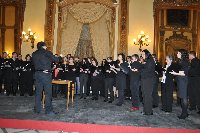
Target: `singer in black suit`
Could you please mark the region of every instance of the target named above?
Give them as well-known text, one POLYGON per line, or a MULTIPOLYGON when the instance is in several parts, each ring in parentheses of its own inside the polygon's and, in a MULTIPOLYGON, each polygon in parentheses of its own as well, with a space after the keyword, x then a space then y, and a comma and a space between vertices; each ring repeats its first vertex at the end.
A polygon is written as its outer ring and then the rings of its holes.
POLYGON ((104 78, 105 90, 105 98, 104 102, 107 102, 108 100, 108 90, 110 93, 110 98, 109 103, 112 103, 114 99, 114 93, 113 89, 115 77, 115 75, 114 71, 110 70, 112 69, 109 67, 114 65, 114 62, 112 61, 112 57, 108 57, 107 60, 107 61, 104 68, 105 68, 104 78))
POLYGON ((119 98, 118 103, 115 105, 119 106, 123 106, 122 105, 124 102, 124 91, 126 88, 126 74, 128 74, 128 65, 125 61, 125 56, 122 52, 121 54, 118 54, 118 64, 114 67, 115 66, 111 66, 111 68, 114 72, 115 70, 116 76, 116 89, 118 90, 119 98))
POLYGON ((141 71, 141 81, 142 91, 144 107, 143 112, 144 110, 144 115, 153 115, 152 105, 153 103, 152 104, 153 99, 152 97, 153 87, 155 80, 155 63, 150 52, 146 49, 142 51, 142 56, 144 60, 143 67, 141 71))
POLYGON ((178 95, 181 101, 181 104, 182 112, 180 116, 177 117, 180 119, 186 119, 184 118, 188 117, 188 110, 187 112, 188 104, 188 95, 187 91, 188 85, 188 78, 189 62, 188 54, 187 50, 183 49, 179 49, 181 50, 178 50, 177 57, 179 59, 178 64, 180 67, 179 72, 176 72, 174 71, 170 73, 176 76, 177 85, 178 89, 178 95))
POLYGON ((198 112, 200 115, 200 89, 199 85, 200 81, 200 61, 196 56, 196 52, 194 51, 190 51, 189 53, 190 65, 188 73, 189 79, 188 86, 189 100, 190 110, 194 110, 198 109, 199 112, 198 112))
POLYGON ((130 86, 131 92, 132 98, 131 96, 132 102, 132 106, 131 111, 135 111, 139 110, 139 106, 140 102, 139 93, 140 82, 141 72, 142 65, 139 61, 139 56, 136 54, 135 53, 132 57, 132 62, 129 67, 130 67, 130 86))
POLYGON ((163 74, 161 84, 162 82, 161 87, 162 85, 161 90, 161 96, 162 106, 162 110, 166 112, 172 112, 173 95, 173 91, 175 86, 174 83, 174 75, 173 75, 169 72, 173 72, 171 71, 175 70, 175 64, 173 62, 173 57, 169 55, 167 56, 166 57, 166 64, 163 68, 163 74))

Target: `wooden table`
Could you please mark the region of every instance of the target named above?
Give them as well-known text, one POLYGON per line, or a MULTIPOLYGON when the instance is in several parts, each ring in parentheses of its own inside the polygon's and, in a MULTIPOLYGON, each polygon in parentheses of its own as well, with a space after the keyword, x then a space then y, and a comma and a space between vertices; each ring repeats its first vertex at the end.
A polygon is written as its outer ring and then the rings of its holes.
MULTIPOLYGON (((55 85, 67 85, 68 90, 67 93, 67 111, 69 106, 70 101, 70 97, 71 91, 70 92, 71 88, 70 90, 70 85, 72 85, 72 97, 71 95, 72 99, 72 107, 74 103, 74 83, 72 81, 68 80, 52 80, 52 84, 55 85)), ((43 91, 43 96, 42 103, 44 109, 45 103, 45 95, 43 91)))

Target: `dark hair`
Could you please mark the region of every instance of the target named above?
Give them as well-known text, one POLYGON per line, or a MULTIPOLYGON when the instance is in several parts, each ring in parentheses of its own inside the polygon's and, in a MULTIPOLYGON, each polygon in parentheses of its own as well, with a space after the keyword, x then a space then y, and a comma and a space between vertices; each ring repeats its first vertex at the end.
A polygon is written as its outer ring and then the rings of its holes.
POLYGON ((123 62, 125 61, 125 55, 123 53, 119 53, 118 56, 120 56, 121 54, 123 62))
POLYGON ((132 57, 135 57, 137 60, 138 62, 139 58, 138 54, 133 54, 132 57))
POLYGON ((46 43, 41 41, 42 42, 38 42, 37 45, 37 49, 40 50, 41 50, 43 46, 46 46, 46 43))
POLYGON ((74 58, 75 57, 71 56, 70 55, 69 60, 72 59, 74 60, 74 58))
POLYGON ((196 52, 194 51, 190 51, 189 54, 194 56, 195 58, 196 56, 196 52))
POLYGON ((145 54, 145 59, 148 59, 152 57, 151 53, 146 49, 145 48, 142 52, 146 53, 145 54))
POLYGON ((109 58, 109 60, 113 60, 112 57, 107 57, 107 61, 109 58))
POLYGON ((181 60, 188 60, 189 58, 189 56, 187 50, 183 49, 180 49, 177 51, 181 53, 181 60))
POLYGON ((16 52, 12 52, 12 55, 17 54, 16 52))
POLYGON ((31 61, 31 55, 29 54, 28 53, 25 57, 26 61, 29 56, 31 61))
POLYGON ((152 54, 152 57, 156 60, 154 61, 158 61, 158 59, 156 54, 152 54))
POLYGON ((129 57, 130 60, 132 57, 131 56, 127 56, 126 59, 126 61, 129 57))
POLYGON ((2 54, 7 54, 7 52, 2 52, 2 54))
POLYGON ((98 66, 98 62, 96 58, 93 58, 93 60, 96 64, 96 66, 98 66))
POLYGON ((84 59, 87 65, 89 63, 88 58, 83 58, 81 64, 85 63, 83 61, 84 59))

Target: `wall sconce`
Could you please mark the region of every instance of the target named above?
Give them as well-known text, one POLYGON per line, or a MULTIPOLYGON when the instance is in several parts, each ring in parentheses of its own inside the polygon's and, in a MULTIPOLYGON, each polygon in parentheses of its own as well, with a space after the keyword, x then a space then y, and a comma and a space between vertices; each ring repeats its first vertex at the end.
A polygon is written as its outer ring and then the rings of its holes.
POLYGON ((142 47, 145 46, 149 46, 149 43, 151 43, 151 40, 149 39, 149 35, 145 35, 144 31, 141 31, 140 34, 139 34, 137 39, 133 39, 133 41, 135 45, 139 45, 139 51, 141 52, 142 51, 142 47))
POLYGON ((36 32, 33 33, 29 27, 27 34, 24 30, 22 33, 22 37, 21 37, 24 42, 29 42, 30 41, 32 45, 31 46, 32 50, 34 47, 34 43, 37 38, 37 36, 35 36, 35 34, 36 32))

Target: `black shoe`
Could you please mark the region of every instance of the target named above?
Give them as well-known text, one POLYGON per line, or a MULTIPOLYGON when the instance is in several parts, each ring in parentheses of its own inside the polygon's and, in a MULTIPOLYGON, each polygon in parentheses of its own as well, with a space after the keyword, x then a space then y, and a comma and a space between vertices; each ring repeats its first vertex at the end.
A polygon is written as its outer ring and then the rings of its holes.
POLYGON ((153 108, 157 108, 159 106, 157 105, 153 105, 153 108))
POLYGON ((91 100, 95 100, 95 97, 92 97, 91 100))
POLYGON ((142 114, 148 116, 153 115, 153 113, 144 113, 142 114))
POLYGON ((185 119, 190 115, 186 114, 188 115, 181 115, 177 117, 180 119, 185 119))
POLYGON ((104 100, 104 102, 107 102, 109 100, 104 100))
POLYGON ((24 94, 20 94, 20 96, 24 96, 24 94))
POLYGON ((14 96, 16 96, 15 92, 13 95, 14 96))
POLYGON ((107 102, 110 103, 112 103, 112 101, 107 102))
POLYGON ((200 111, 199 111, 196 113, 200 115, 200 111))
POLYGON ((190 107, 189 110, 191 111, 196 110, 196 108, 190 107))
POLYGON ((82 99, 84 97, 82 96, 79 98, 82 99))
POLYGON ((119 106, 122 106, 122 103, 118 103, 115 105, 119 106))
POLYGON ((53 116, 58 114, 58 112, 50 111, 52 112, 47 112, 46 115, 53 116))

